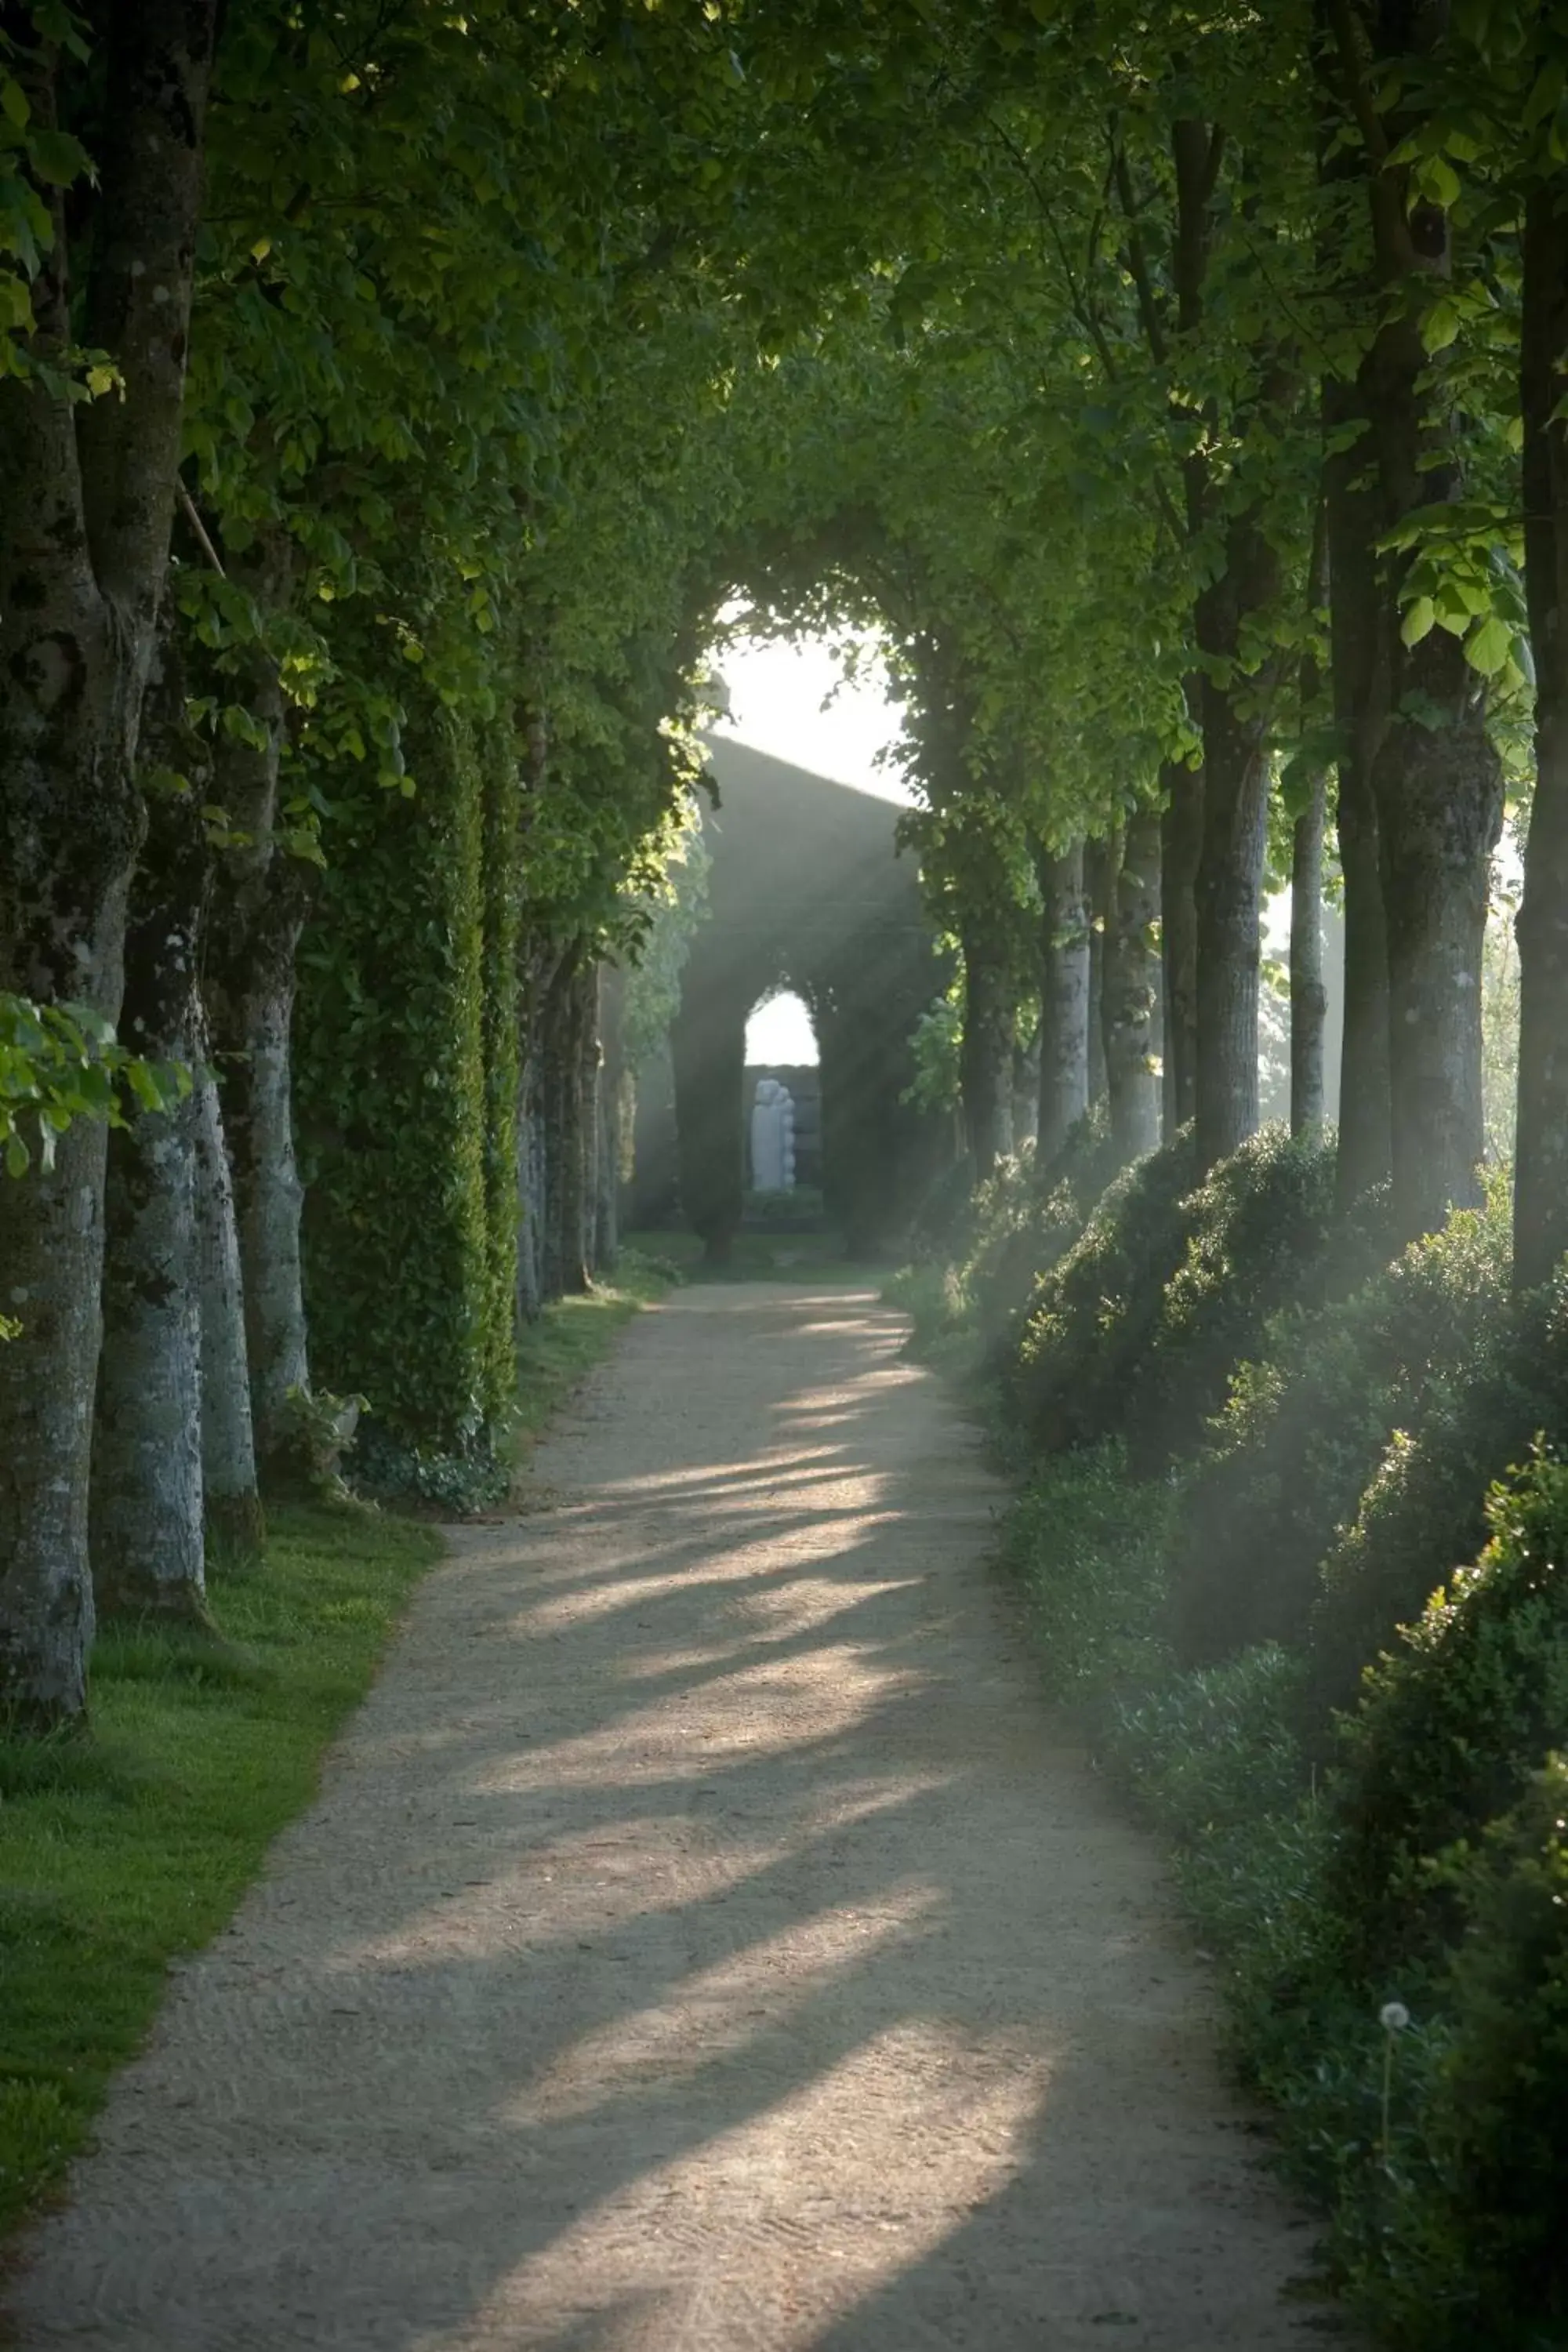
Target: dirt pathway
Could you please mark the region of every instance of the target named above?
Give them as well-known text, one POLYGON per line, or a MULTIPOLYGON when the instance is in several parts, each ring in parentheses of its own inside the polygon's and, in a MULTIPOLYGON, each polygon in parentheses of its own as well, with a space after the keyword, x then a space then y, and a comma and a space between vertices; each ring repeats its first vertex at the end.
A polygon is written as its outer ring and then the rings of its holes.
POLYGON ((1114 2344, 1178 2352, 1300 2352, 1309 2321, 1279 2290, 1306 2262, 1310 2237, 1258 2169, 1255 2140, 1215 2075, 1208 1990, 1169 1920, 1154 1860, 1053 1733, 983 1561, 995 1493, 934 1382, 898 1361, 899 1322, 866 1295, 694 1288, 643 1318, 538 1461, 556 1507, 515 1525, 463 1532, 329 1771, 321 1803, 281 1841, 229 1934, 183 1973, 147 2054, 122 2077, 69 2209, 42 2228, 12 2298, 23 2352, 281 2352, 319 2346, 387 2352, 1074 2352, 1114 2344))

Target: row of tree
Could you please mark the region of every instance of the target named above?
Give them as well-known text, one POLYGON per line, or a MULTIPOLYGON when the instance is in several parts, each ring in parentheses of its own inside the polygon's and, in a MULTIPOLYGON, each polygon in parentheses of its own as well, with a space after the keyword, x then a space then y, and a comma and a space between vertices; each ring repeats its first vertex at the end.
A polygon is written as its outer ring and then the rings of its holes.
POLYGON ((1321 1116, 1319 906, 1331 802, 1348 942, 1341 1193, 1392 1178, 1402 1231, 1426 1231, 1474 1189, 1481 1139, 1480 938, 1505 796, 1533 794, 1522 937, 1519 1266, 1532 1282, 1568 1248, 1568 749, 1563 748, 1568 32, 1547 7, 1297 0, 1279 7, 813 0, 784 14, 753 0, 482 0, 458 16, 375 2, 163 0, 0 0, 0 1090, 13 1162, 0 1220, 0 1703, 43 1725, 81 1713, 93 1602, 200 1610, 206 1531, 252 1537, 268 1460, 358 1390, 391 1444, 446 1458, 483 1453, 509 1390, 513 1325, 606 1246, 617 1014, 605 960, 632 961, 687 817, 702 646, 737 586, 784 625, 874 618, 904 689, 926 882, 961 953, 963 1097, 977 1169, 1008 1148, 1020 1035, 1034 1035, 1041 1152, 1082 1113, 1100 1047, 1117 1136, 1129 1157, 1191 1118, 1207 1166, 1257 1125, 1260 903, 1270 876, 1295 883, 1294 1074, 1298 1121, 1321 1116))

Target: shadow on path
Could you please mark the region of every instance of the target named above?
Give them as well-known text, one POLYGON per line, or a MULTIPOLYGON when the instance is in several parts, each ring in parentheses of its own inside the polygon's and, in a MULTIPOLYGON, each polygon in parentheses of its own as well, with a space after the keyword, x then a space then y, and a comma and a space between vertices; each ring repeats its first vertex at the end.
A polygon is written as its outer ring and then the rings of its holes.
POLYGON ((286 1835, 227 1936, 184 1971, 146 2055, 122 2077, 68 2209, 41 2227, 12 2297, 23 2352, 278 2352, 296 2345, 395 2352, 1065 2352, 1112 2343, 1180 2352, 1265 2352, 1301 2341, 1302 2315, 1279 2297, 1309 2251, 1302 2225, 1259 2173, 1247 2124, 1215 2078, 1206 1988, 1168 1921, 1153 1861, 1056 1737, 983 1566, 997 1493, 931 1379, 898 1360, 902 1324, 867 1296, 752 1288, 691 1291, 644 1318, 537 1459, 555 1507, 510 1526, 460 1530, 306 1819, 286 1835))

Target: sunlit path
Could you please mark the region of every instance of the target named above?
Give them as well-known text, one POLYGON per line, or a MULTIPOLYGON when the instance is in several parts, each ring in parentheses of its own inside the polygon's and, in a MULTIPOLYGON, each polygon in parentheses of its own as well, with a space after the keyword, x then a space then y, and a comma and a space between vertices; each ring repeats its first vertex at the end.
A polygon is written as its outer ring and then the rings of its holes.
POLYGON ((1178 2352, 1262 2352, 1310 2338, 1280 2289, 1308 2264, 1310 2236, 1259 2171, 1254 2139, 1217 2079, 1206 1987, 1170 1922, 1152 1858, 1054 1736, 984 1564, 994 1490, 937 1384, 899 1361, 899 1321, 863 1293, 696 1288, 645 1318, 538 1461, 549 1508, 458 1536, 309 1815, 286 1835, 228 1936, 184 1973, 147 2056, 124 2077, 68 2210, 43 2226, 12 2292, 22 2352, 270 2352, 324 2346, 374 2352, 1067 2352, 1114 2343, 1178 2352))

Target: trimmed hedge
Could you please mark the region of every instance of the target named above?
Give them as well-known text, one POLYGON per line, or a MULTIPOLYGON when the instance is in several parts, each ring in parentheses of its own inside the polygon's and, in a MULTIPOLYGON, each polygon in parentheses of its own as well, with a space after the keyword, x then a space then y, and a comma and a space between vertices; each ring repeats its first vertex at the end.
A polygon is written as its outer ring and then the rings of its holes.
POLYGON ((1000 1368, 1016 1352, 1024 1319, 1043 1279, 1077 1240, 1118 1168, 1107 1115, 1102 1105, 1077 1122, 1054 1163, 1037 1169, 1032 1146, 1002 1166, 976 1195, 973 1242, 962 1278, 970 1314, 990 1360, 1000 1368))
MULTIPOLYGON (((1397 1430, 1417 1436, 1429 1416, 1462 1388, 1506 1317, 1510 1259, 1508 1206, 1500 1191, 1484 1210, 1458 1213, 1444 1232, 1417 1244, 1345 1297, 1278 1318, 1262 1360, 1239 1366, 1211 1448, 1196 1462, 1186 1486, 1171 1565, 1173 1637, 1188 1664, 1209 1664, 1265 1641, 1302 1644, 1320 1592, 1321 1566, 1341 1528, 1352 1523, 1397 1430)), ((1341 1267, 1377 1250, 1375 1213, 1343 1239, 1341 1267)))
POLYGON ((1547 1749, 1568 1745, 1568 1466, 1542 1457, 1510 1485, 1494 1488, 1487 1507, 1492 1539, 1365 1675, 1360 1706, 1344 1723, 1331 1800, 1336 1845, 1326 1885, 1332 1907, 1351 1930, 1350 1962, 1372 1983, 1389 1977, 1452 1937, 1454 1921, 1432 1867, 1446 1849, 1473 1835, 1517 1803, 1547 1749))
POLYGON ((1401 2253, 1424 2269, 1426 2305, 1442 2313, 1436 2334, 1418 2310, 1413 2314, 1409 2342, 1426 2352, 1459 2352, 1482 2342, 1494 2352, 1532 2352, 1568 2342, 1568 2229, 1564 2229, 1564 2183, 1568 2181, 1568 1759, 1553 1753, 1514 1810, 1491 1826, 1479 1847, 1452 1857, 1447 1871, 1460 1907, 1460 1928, 1443 1998, 1448 2038, 1431 2089, 1427 2137, 1445 2158, 1403 2221, 1401 2253))
POLYGON ((407 749, 416 793, 393 800, 369 777, 345 776, 326 830, 328 862, 300 959, 310 980, 301 992, 296 1049, 298 1119, 307 1190, 302 1241, 315 1377, 326 1389, 364 1394, 372 1411, 361 1450, 381 1457, 415 1448, 481 1460, 515 1387, 511 1291, 517 1204, 508 1171, 515 1148, 516 1047, 508 1024, 485 1011, 486 984, 510 940, 516 864, 504 855, 510 737, 500 726, 481 746, 471 725, 430 704, 415 686, 407 749))
POLYGON ((1266 1127, 1214 1171, 1182 1204, 1188 1229, 1185 1255, 1163 1289, 1146 1352, 1134 1366, 1122 1412, 1134 1470, 1151 1475, 1200 1445, 1207 1422, 1223 1409, 1235 1367, 1262 1349, 1269 1319, 1307 1290, 1329 1255, 1333 1230, 1334 1145, 1320 1135, 1293 1139, 1284 1126, 1266 1127))
POLYGON ((1489 1535, 1488 1497, 1496 1482, 1526 1459, 1537 1436, 1568 1436, 1568 1280, 1562 1277, 1547 1289, 1508 1303, 1479 1320, 1456 1375, 1435 1383, 1416 1433, 1396 1430, 1353 1516, 1325 1558, 1310 1630, 1310 1699, 1317 1713, 1352 1704, 1363 1668, 1426 1603, 1458 1564, 1473 1560, 1489 1535))
POLYGON ((1026 1311, 1009 1384, 1014 1409, 1035 1444, 1048 1454, 1120 1434, 1131 1381, 1157 1326, 1165 1286, 1183 1261, 1190 1226, 1186 1202, 1196 1169, 1192 1130, 1184 1129, 1173 1142, 1131 1166, 1110 1184, 1078 1241, 1037 1285, 1026 1311))

